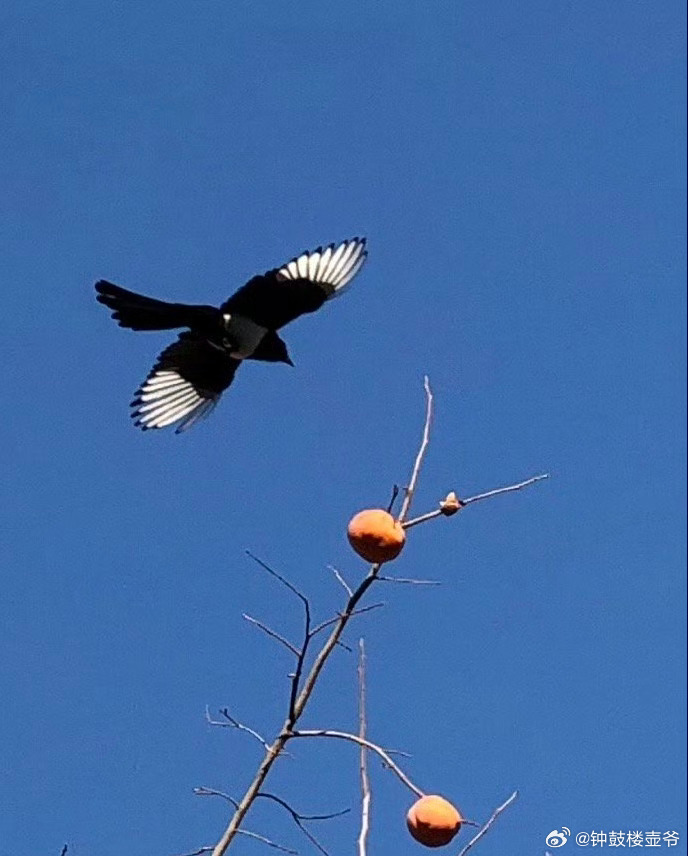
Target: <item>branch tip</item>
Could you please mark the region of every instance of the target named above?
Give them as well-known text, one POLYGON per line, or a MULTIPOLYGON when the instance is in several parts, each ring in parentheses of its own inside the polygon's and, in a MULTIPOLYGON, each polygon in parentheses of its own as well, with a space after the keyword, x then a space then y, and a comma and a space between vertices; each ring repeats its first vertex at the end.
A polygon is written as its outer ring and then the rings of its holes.
POLYGON ((433 395, 429 383, 429 379, 426 375, 424 378, 424 387, 426 395, 426 414, 421 443, 414 464, 408 486, 405 491, 405 495, 397 521, 403 525, 410 509, 418 478, 428 444, 429 440, 433 408, 433 395))
POLYGON ((465 856, 470 850, 488 831, 495 822, 501 813, 513 803, 518 796, 518 791, 514 791, 507 800, 495 809, 489 819, 479 830, 476 834, 465 846, 459 853, 458 856, 465 856))

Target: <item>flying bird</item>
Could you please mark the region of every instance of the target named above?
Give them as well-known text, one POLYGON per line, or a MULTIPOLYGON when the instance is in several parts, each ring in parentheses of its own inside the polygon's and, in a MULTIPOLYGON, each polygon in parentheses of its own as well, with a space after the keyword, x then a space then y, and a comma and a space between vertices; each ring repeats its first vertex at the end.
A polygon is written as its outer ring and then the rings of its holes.
POLYGON ((112 311, 112 317, 123 327, 138 331, 149 331, 187 328, 175 341, 163 350, 131 403, 134 424, 144 430, 162 428, 176 424, 176 434, 186 430, 212 411, 243 361, 249 359, 293 365, 286 346, 277 331, 303 314, 314 312, 330 299, 339 295, 360 270, 367 256, 366 239, 357 237, 301 254, 282 266, 252 278, 219 307, 173 303, 140 295, 104 280, 96 282, 97 300, 112 311))

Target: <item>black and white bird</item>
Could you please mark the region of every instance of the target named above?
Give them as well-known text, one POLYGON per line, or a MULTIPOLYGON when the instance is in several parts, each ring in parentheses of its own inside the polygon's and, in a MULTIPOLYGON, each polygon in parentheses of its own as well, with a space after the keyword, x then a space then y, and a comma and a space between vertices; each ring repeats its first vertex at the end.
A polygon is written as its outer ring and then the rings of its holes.
POLYGON ((165 302, 134 293, 104 280, 96 282, 97 300, 112 310, 112 316, 122 327, 144 331, 188 328, 178 339, 162 351, 152 369, 137 391, 131 405, 135 424, 144 430, 163 428, 177 423, 176 433, 186 430, 211 412, 232 380, 237 369, 245 359, 292 364, 286 345, 276 331, 303 314, 314 312, 328 300, 340 294, 360 270, 367 256, 365 238, 352 238, 341 243, 301 254, 282 266, 252 278, 219 307, 165 302))

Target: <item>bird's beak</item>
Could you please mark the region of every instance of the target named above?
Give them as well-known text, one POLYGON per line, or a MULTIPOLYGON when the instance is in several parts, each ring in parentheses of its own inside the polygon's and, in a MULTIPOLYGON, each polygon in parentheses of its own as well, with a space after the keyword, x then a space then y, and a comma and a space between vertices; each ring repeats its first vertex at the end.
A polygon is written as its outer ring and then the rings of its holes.
POLYGON ((284 362, 292 367, 294 367, 294 364, 290 357, 286 356, 288 357, 284 360, 284 362))

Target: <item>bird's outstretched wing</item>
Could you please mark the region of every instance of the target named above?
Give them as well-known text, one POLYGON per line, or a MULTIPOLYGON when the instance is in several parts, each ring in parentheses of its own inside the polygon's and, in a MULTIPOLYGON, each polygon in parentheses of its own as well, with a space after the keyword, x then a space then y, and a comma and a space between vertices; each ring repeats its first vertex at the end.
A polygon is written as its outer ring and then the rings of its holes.
POLYGON ((320 247, 311 252, 305 252, 282 266, 250 280, 225 302, 221 307, 222 312, 244 316, 269 329, 277 330, 303 314, 315 311, 327 300, 339 294, 351 282, 367 258, 366 238, 352 238, 336 246, 332 244, 324 248, 320 247))
POLYGON ((217 403, 222 393, 231 383, 240 361, 229 356, 223 349, 213 346, 205 339, 192 332, 180 334, 178 340, 163 350, 145 381, 141 384, 131 405, 133 409, 132 414, 136 425, 144 430, 165 427, 178 422, 176 433, 182 432, 210 413, 217 403))

